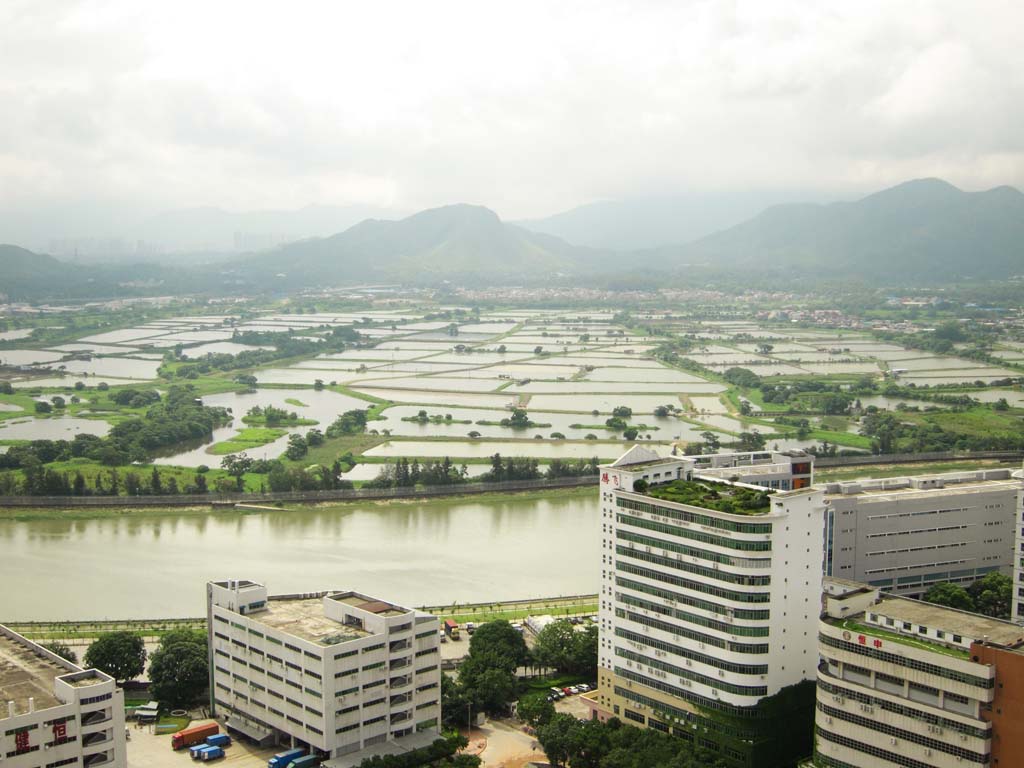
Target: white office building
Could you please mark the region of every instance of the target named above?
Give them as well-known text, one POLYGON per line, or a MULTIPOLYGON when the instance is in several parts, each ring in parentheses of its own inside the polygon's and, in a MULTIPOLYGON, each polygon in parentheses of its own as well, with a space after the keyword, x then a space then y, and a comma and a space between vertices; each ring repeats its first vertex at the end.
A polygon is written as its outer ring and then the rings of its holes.
POLYGON ((1020 527, 1016 523, 1021 483, 1007 468, 890 478, 823 483, 828 511, 826 522, 826 575, 868 584, 890 593, 919 598, 935 583, 950 582, 967 586, 989 572, 998 570, 1008 575, 1021 558, 1014 556, 1015 538, 1020 527))
POLYGON ((111 677, 95 669, 83 669, 5 627, 0 625, 0 764, 6 768, 56 768, 62 766, 126 768, 126 761, 123 693, 111 677))
POLYGON ((823 612, 819 628, 821 665, 818 674, 815 764, 821 768, 954 768, 1020 765, 1020 711, 1008 707, 1004 724, 1002 695, 1019 701, 1022 629, 1013 623, 886 594, 857 582, 826 579, 823 612))
MULTIPOLYGON (((601 467, 602 574, 599 615, 600 629, 598 690, 586 698, 597 717, 618 717, 626 722, 670 732, 714 752, 729 765, 784 765, 809 751, 814 679, 818 660, 816 632, 822 582, 824 501, 821 489, 775 490, 696 471, 694 457, 661 457, 649 449, 637 445, 614 463, 601 467), (792 743, 783 723, 805 722, 806 734, 792 743), (757 710, 761 703, 788 689, 785 702, 777 701, 770 713, 757 710), (706 713, 719 712, 730 726, 706 713)), ((726 470, 743 479, 737 466, 726 470)))
POLYGON ((374 753, 400 750, 435 739, 440 729, 440 678, 439 623, 436 617, 348 590, 269 596, 266 586, 242 579, 207 583, 207 594, 212 706, 228 727, 256 738, 290 746, 304 746, 329 759, 377 745, 374 753))

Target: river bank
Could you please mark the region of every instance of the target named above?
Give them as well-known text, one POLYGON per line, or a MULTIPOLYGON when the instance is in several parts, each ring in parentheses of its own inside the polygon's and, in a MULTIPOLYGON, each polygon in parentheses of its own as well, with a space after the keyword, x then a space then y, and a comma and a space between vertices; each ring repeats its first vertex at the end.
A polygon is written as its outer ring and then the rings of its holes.
MULTIPOLYGON (((576 615, 596 612, 598 598, 596 594, 560 597, 545 597, 500 601, 490 601, 439 606, 418 606, 419 610, 434 614, 443 620, 451 618, 461 623, 468 621, 482 622, 496 619, 517 620, 532 615, 576 615)), ((171 631, 185 628, 206 631, 206 619, 201 617, 191 618, 127 619, 123 620, 39 621, 6 622, 7 627, 27 637, 37 640, 67 640, 95 638, 106 632, 122 631, 136 632, 147 638, 158 638, 171 631)))
POLYGON ((319 501, 309 503, 281 502, 266 504, 239 502, 233 506, 221 505, 215 506, 211 503, 185 506, 49 507, 0 507, 0 520, 27 522, 38 520, 93 520, 127 518, 198 516, 256 515, 274 511, 284 512, 301 509, 331 511, 367 506, 382 507, 390 505, 406 506, 416 504, 446 504, 459 500, 471 500, 485 503, 510 498, 526 501, 554 498, 580 498, 596 495, 596 478, 595 486, 561 487, 514 491, 489 491, 472 494, 454 494, 441 496, 319 501))

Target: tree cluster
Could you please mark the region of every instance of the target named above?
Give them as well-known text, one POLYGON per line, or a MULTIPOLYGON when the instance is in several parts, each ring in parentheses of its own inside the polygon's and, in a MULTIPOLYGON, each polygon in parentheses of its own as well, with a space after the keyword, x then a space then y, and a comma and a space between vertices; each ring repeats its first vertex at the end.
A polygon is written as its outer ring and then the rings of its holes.
MULTIPOLYGON (((228 420, 227 412, 221 408, 206 407, 196 398, 192 386, 170 386, 165 398, 154 400, 143 416, 129 418, 115 425, 106 438, 90 435, 76 435, 74 441, 34 441, 26 445, 16 447, 0 458, 0 468, 20 468, 25 458, 32 456, 44 463, 82 457, 94 460, 109 466, 123 465, 132 462, 146 462, 160 449, 192 440, 211 439, 214 427, 228 420)), ((133 400, 140 397, 151 398, 134 390, 133 400)))
POLYGON ((581 630, 567 620, 559 620, 552 623, 542 629, 538 635, 532 651, 533 660, 537 666, 553 668, 565 674, 588 678, 596 678, 598 651, 598 629, 596 624, 585 624, 581 630))
POLYGON ((232 336, 233 342, 254 346, 266 346, 271 348, 246 350, 236 354, 211 353, 178 366, 174 374, 179 378, 192 379, 217 371, 228 371, 255 368, 281 359, 295 357, 309 357, 327 352, 342 352, 350 343, 359 342, 359 333, 350 327, 337 327, 319 341, 294 337, 289 333, 237 331, 232 336))
POLYGON ((545 477, 549 478, 595 476, 599 474, 599 460, 596 456, 589 459, 552 459, 545 472, 545 477))
POLYGON ((376 488, 412 487, 419 485, 446 485, 462 483, 466 481, 468 471, 465 465, 458 469, 446 456, 441 461, 425 460, 422 464, 415 458, 410 462, 408 458, 403 457, 392 463, 384 464, 378 476, 365 484, 365 487, 376 488))
POLYGON ((457 683, 445 675, 442 681, 442 714, 446 726, 453 727, 466 723, 471 713, 483 711, 493 715, 507 714, 509 703, 516 698, 518 687, 515 670, 529 661, 529 652, 521 634, 505 620, 494 620, 481 625, 471 637, 468 655, 460 666, 457 683))
POLYGON ((1016 434, 986 434, 976 435, 953 432, 931 422, 919 423, 910 423, 887 411, 868 412, 862 419, 860 433, 872 439, 872 452, 876 454, 958 451, 1024 450, 1024 429, 1016 434))
POLYGON ((497 482, 519 480, 528 480, 539 479, 541 475, 539 468, 539 463, 537 459, 525 457, 509 457, 504 459, 497 453, 490 457, 491 470, 480 477, 483 482, 497 482))
POLYGON ((457 733, 452 733, 434 741, 431 745, 403 753, 385 756, 377 755, 367 758, 360 763, 358 768, 419 768, 423 766, 449 766, 453 768, 475 768, 481 764, 481 759, 474 755, 455 754, 457 751, 466 747, 469 742, 457 733))
POLYGON ((366 410, 353 409, 345 412, 334 421, 326 430, 326 437, 330 438, 334 438, 346 435, 359 434, 365 430, 368 418, 366 410))
MULTIPOLYGON (((197 470, 192 483, 181 487, 174 475, 165 479, 158 466, 154 465, 148 472, 120 471, 113 467, 106 471, 97 472, 93 477, 91 486, 81 471, 60 471, 47 467, 36 457, 20 455, 15 466, 23 471, 21 481, 12 473, 0 474, 0 495, 71 496, 164 495, 207 493, 209 489, 203 473, 197 470)), ((31 448, 35 443, 19 447, 19 454, 24 449, 31 448)), ((218 488, 219 491, 234 490, 218 488)))
POLYGON ((208 672, 207 636, 202 630, 178 629, 165 633, 150 660, 150 690, 153 697, 167 708, 188 708, 197 702, 208 687, 208 672))
POLYGON ((724 372, 723 377, 729 383, 735 386, 746 388, 758 388, 761 384, 761 378, 751 370, 740 367, 731 367, 724 372))
POLYGON ((569 714, 556 714, 545 724, 538 727, 537 737, 552 766, 560 768, 571 764, 572 768, 721 768, 725 764, 710 753, 700 749, 694 750, 690 743, 652 729, 643 730, 622 724, 616 717, 603 723, 597 720, 581 721, 569 714))
POLYGON ((501 426, 516 429, 523 429, 539 426, 539 424, 531 421, 526 410, 521 408, 512 408, 511 416, 503 418, 499 422, 501 426))
POLYGON ((281 461, 271 461, 267 481, 270 491, 275 492, 351 489, 353 485, 351 481, 341 478, 343 468, 340 460, 335 460, 331 467, 315 464, 308 467, 286 467, 281 461))
POLYGON ((116 631, 100 635, 87 649, 84 658, 84 667, 95 668, 111 676, 116 682, 121 683, 141 675, 144 670, 147 655, 142 637, 138 633, 127 631, 116 631))

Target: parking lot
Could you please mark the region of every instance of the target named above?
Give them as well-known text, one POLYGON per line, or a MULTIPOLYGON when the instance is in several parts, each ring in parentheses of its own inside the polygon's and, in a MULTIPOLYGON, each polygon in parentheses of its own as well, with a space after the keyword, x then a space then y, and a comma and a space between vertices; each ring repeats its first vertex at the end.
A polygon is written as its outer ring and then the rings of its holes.
MULTIPOLYGON (((177 751, 171 750, 171 735, 155 735, 149 726, 141 728, 129 726, 130 739, 127 743, 127 768, 186 768, 195 764, 191 759, 187 749, 177 751)), ((269 758, 279 750, 272 748, 262 749, 248 745, 235 739, 225 751, 225 757, 216 761, 216 765, 226 765, 232 768, 265 768, 269 758)), ((190 727, 213 721, 208 720, 193 720, 190 727)))

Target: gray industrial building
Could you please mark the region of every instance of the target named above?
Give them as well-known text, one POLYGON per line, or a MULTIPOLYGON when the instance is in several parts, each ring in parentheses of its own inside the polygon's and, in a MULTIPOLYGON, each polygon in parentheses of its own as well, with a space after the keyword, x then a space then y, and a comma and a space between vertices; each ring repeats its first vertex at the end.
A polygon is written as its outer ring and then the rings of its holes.
POLYGON ((896 595, 919 598, 936 582, 953 582, 966 586, 993 570, 1011 574, 1014 562, 1017 505, 1022 483, 1008 468, 892 478, 823 483, 828 507, 825 535, 825 575, 865 583, 896 595))

